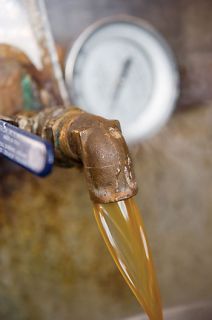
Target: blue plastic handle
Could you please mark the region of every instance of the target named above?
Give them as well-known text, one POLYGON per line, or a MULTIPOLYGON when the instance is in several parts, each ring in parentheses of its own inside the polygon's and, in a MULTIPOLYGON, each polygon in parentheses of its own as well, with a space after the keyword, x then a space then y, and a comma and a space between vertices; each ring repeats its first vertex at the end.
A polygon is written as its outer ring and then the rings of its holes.
POLYGON ((52 168, 54 163, 54 156, 53 149, 50 143, 43 140, 37 136, 27 132, 4 121, 0 120, 0 154, 6 157, 15 163, 21 166, 32 173, 38 176, 44 177, 51 173, 52 168))

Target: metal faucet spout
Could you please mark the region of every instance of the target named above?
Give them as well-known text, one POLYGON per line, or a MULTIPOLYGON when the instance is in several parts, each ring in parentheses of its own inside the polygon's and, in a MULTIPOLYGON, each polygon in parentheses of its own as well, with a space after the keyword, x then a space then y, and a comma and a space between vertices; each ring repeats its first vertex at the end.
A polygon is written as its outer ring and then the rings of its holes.
POLYGON ((17 116, 15 120, 19 127, 32 132, 48 140, 53 144, 54 148, 56 163, 61 166, 66 167, 71 167, 75 165, 83 165, 85 175, 91 199, 95 202, 104 203, 115 202, 132 197, 137 193, 137 186, 131 157, 127 146, 122 134, 119 122, 115 120, 109 120, 85 112, 77 108, 51 108, 43 111, 30 118, 26 116, 22 115, 17 116))

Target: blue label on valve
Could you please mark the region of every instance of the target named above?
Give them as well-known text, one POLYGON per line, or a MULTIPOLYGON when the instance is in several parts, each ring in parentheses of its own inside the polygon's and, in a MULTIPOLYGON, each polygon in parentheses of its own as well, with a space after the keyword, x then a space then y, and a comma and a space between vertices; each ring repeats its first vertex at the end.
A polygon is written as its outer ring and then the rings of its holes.
POLYGON ((51 171, 53 166, 54 160, 54 156, 51 144, 32 134, 18 128, 4 121, 0 120, 0 154, 4 156, 33 173, 39 176, 44 176, 48 175, 51 171))

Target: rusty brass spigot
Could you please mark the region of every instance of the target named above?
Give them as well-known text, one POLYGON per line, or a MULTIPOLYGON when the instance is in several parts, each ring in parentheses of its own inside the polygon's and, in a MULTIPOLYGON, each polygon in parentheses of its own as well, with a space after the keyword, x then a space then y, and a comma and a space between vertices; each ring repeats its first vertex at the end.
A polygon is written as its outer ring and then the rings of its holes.
POLYGON ((75 165, 83 165, 85 175, 91 199, 95 202, 104 203, 115 202, 129 198, 133 196, 137 193, 137 187, 131 157, 127 145, 122 135, 119 122, 115 120, 107 120, 101 117, 84 112, 77 108, 53 108, 47 109, 31 117, 27 115, 19 115, 14 119, 20 128, 30 131, 48 140, 53 144, 54 148, 56 164, 65 167, 71 167, 75 165))
POLYGON ((114 202, 126 199, 135 195, 137 191, 137 187, 131 158, 126 144, 121 132, 120 125, 118 121, 107 120, 84 112, 78 108, 68 107, 67 108, 61 107, 51 108, 52 105, 58 105, 59 101, 53 91, 49 89, 49 84, 51 88, 51 81, 44 82, 45 74, 39 73, 24 54, 17 49, 6 45, 0 45, 0 63, 7 66, 0 78, 0 89, 1 93, 0 114, 4 114, 0 118, 34 134, 38 135, 52 143, 54 149, 56 164, 64 167, 83 166, 91 199, 96 202, 103 203, 114 202), (31 110, 32 112, 23 114, 19 113, 26 99, 27 98, 25 110, 31 110), (34 105, 44 106, 46 108, 36 113, 33 112, 38 110, 34 105), (25 75, 28 81, 25 86, 25 75), (5 90, 5 83, 9 84, 5 90), (12 89, 13 95, 10 94, 12 89))

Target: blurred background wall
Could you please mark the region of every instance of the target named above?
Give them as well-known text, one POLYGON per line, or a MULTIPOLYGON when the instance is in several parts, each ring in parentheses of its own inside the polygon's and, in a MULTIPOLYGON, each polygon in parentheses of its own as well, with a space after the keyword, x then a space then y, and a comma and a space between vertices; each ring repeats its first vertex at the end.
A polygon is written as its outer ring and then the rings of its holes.
MULTIPOLYGON (((211 38, 212 22, 211 18, 212 2, 208 0, 177 0, 148 0, 68 0, 64 1, 48 0, 49 13, 54 33, 59 43, 67 48, 87 25, 105 16, 126 13, 138 16, 152 23, 165 37, 173 49, 178 61, 182 79, 181 81, 182 93, 175 113, 167 125, 155 136, 141 145, 137 144, 132 149, 140 191, 137 200, 142 211, 153 252, 165 307, 212 298, 212 255, 212 239, 211 235, 212 223, 212 130, 211 126, 212 112, 212 92, 210 88, 212 81, 212 43, 211 38)), ((51 177, 43 180, 34 177, 20 169, 1 159, 0 168, 0 319, 13 320, 88 319, 119 319, 138 312, 140 308, 116 269, 97 230, 82 173, 75 169, 69 170, 55 169, 51 177)))

